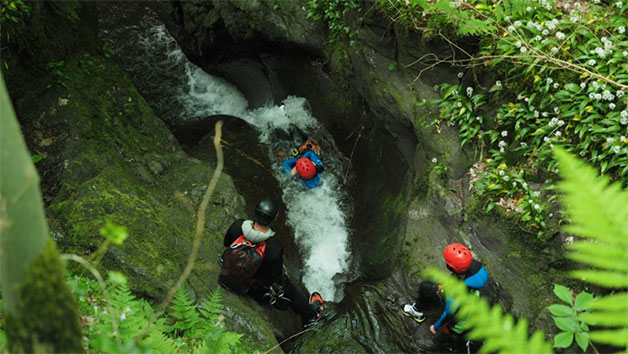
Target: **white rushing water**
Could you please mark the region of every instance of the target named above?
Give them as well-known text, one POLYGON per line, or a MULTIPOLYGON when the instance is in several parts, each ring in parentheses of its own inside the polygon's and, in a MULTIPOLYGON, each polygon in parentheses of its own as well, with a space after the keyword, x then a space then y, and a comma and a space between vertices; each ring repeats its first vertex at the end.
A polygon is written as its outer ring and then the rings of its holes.
MULTIPOLYGON (((347 278, 351 257, 347 222, 349 206, 347 193, 343 190, 340 178, 349 162, 338 150, 330 136, 321 125, 310 113, 305 98, 287 97, 281 105, 270 105, 249 111, 247 101, 235 86, 222 79, 210 75, 188 61, 174 40, 153 15, 143 17, 142 25, 132 27, 134 41, 128 41, 116 50, 134 51, 134 61, 128 63, 126 69, 150 81, 150 100, 158 114, 168 121, 186 121, 218 114, 226 114, 241 118, 258 129, 260 142, 268 144, 274 171, 284 192, 282 198, 287 208, 287 221, 294 231, 295 242, 299 248, 303 263, 302 281, 309 291, 319 291, 325 300, 339 301, 343 298, 342 284, 347 278), (322 176, 322 182, 319 187, 310 190, 283 171, 281 160, 277 155, 278 150, 285 150, 286 142, 281 139, 296 129, 317 139, 321 147, 321 158, 326 169, 322 176), (286 134, 276 134, 281 130, 286 134)), ((112 47, 117 44, 115 38, 109 42, 112 47)))

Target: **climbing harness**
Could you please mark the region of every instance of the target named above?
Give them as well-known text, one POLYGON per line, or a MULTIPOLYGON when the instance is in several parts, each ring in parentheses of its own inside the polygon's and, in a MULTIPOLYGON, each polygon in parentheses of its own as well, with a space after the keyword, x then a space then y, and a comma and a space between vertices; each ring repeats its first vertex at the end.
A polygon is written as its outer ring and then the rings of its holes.
POLYGON ((291 302, 291 299, 287 298, 285 295, 284 289, 281 285, 274 283, 263 296, 268 299, 270 305, 283 309, 291 302))

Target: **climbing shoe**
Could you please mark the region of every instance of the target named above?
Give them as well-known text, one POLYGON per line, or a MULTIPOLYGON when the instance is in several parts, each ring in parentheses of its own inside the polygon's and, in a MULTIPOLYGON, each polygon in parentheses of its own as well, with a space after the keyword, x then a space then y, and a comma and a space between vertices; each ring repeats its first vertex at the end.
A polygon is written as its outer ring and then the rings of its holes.
POLYGON ((426 319, 425 315, 421 312, 416 310, 414 304, 405 304, 402 310, 403 314, 409 317, 412 317, 416 322, 421 323, 426 319))
POLYGON ((315 307, 316 311, 320 314, 322 312, 323 308, 323 304, 324 302, 321 295, 317 292, 313 292, 310 296, 309 301, 310 304, 315 307))

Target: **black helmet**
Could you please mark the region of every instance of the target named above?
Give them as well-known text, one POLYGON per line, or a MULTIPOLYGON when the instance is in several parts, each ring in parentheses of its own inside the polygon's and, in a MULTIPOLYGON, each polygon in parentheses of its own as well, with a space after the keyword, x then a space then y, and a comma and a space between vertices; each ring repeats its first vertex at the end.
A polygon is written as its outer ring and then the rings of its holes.
POLYGON ((254 220, 258 223, 265 226, 269 224, 274 220, 278 213, 278 207, 272 199, 268 198, 264 198, 256 205, 254 213, 254 220))

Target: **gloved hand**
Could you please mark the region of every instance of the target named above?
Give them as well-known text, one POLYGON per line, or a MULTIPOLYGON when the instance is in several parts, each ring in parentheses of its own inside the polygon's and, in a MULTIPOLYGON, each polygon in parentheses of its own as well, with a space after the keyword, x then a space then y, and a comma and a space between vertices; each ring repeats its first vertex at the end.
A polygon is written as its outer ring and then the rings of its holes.
POLYGON ((315 163, 316 172, 319 173, 323 172, 324 170, 324 166, 320 165, 316 165, 315 163))

